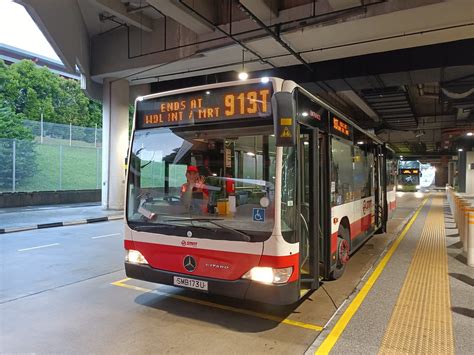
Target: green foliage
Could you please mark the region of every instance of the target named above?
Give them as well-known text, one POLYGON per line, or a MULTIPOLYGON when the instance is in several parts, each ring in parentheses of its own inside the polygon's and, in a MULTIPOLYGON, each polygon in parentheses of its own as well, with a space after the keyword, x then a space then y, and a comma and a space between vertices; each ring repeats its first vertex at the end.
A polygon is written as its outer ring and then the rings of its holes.
POLYGON ((2 167, 0 170, 0 188, 5 189, 11 189, 13 180, 13 168, 15 167, 15 182, 33 176, 37 170, 36 159, 36 153, 33 147, 33 135, 29 129, 23 126, 15 113, 8 107, 0 108, 0 162, 2 162, 2 167), (15 150, 15 166, 13 164, 13 153, 15 150))
POLYGON ((93 127, 97 124, 101 128, 102 120, 102 105, 88 98, 81 89, 79 83, 75 80, 62 78, 45 67, 39 69, 31 60, 23 60, 7 67, 0 59, 0 107, 9 107, 15 114, 21 114, 23 118, 39 121, 42 113, 45 121, 64 124, 71 124, 80 126, 93 127))

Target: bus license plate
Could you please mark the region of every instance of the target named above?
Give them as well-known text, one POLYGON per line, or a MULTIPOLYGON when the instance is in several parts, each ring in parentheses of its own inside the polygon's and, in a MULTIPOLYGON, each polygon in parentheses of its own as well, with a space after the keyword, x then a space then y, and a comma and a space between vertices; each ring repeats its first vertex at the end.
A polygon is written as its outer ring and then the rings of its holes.
POLYGON ((206 281, 197 280, 188 278, 174 276, 174 280, 173 282, 175 286, 185 287, 190 288, 207 291, 208 289, 208 282, 206 281))

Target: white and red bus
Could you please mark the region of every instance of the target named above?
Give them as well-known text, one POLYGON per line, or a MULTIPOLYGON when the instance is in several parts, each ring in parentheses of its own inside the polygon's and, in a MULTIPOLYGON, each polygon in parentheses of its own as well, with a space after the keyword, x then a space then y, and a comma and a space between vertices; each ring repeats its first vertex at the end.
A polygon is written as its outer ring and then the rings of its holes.
POLYGON ((376 232, 385 228, 390 208, 394 206, 387 193, 387 147, 373 135, 361 129, 346 116, 293 82, 274 78, 263 78, 244 81, 213 84, 154 94, 137 99, 127 181, 125 240, 126 257, 125 266, 127 277, 193 289, 216 294, 274 304, 290 304, 299 300, 305 292, 318 288, 323 279, 336 279, 342 275, 351 253, 376 232))

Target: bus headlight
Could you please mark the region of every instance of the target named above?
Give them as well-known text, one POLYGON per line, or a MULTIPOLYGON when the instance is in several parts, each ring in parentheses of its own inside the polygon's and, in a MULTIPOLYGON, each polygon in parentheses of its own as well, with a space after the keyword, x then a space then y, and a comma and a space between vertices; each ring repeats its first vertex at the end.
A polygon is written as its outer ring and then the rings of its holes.
POLYGON ((402 189, 404 187, 401 185, 397 185, 398 190, 399 189, 402 189))
POLYGON ((293 267, 282 268, 260 267, 254 267, 249 271, 242 276, 242 278, 264 283, 269 284, 282 284, 287 282, 292 274, 293 270, 293 267))
POLYGON ((138 264, 148 264, 147 260, 145 258, 139 251, 135 250, 128 250, 126 253, 125 260, 128 262, 138 264))

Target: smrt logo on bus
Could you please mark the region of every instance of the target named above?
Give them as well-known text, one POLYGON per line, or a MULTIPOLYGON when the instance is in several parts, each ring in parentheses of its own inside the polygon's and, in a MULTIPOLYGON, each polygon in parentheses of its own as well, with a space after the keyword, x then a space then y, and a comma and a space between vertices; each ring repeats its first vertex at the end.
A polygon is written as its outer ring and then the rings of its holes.
POLYGON ((189 241, 183 240, 182 239, 181 244, 184 247, 197 247, 198 243, 193 241, 189 241))

